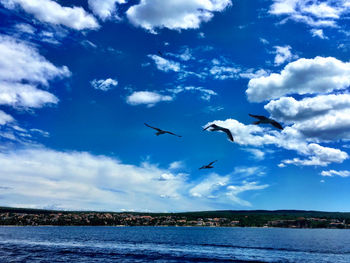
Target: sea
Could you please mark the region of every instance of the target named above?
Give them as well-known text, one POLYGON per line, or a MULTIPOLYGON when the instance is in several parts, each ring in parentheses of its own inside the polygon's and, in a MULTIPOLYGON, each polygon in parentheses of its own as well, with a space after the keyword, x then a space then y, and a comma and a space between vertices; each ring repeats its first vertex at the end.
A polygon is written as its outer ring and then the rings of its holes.
POLYGON ((19 227, 2 226, 0 230, 0 262, 66 262, 101 262, 105 263, 112 262, 316 262, 337 262, 350 263, 350 230, 334 229, 298 229, 276 228, 243 228, 235 227, 231 228, 209 227, 83 227, 64 226, 58 227, 51 226, 19 227))

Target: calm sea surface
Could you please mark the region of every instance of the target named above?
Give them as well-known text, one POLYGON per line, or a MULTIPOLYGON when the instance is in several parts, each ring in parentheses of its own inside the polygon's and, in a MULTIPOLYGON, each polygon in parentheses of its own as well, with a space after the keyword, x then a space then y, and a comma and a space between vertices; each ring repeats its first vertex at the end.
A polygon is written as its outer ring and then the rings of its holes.
POLYGON ((0 262, 121 262, 318 262, 350 262, 350 230, 258 228, 217 228, 195 227, 0 227, 0 262))

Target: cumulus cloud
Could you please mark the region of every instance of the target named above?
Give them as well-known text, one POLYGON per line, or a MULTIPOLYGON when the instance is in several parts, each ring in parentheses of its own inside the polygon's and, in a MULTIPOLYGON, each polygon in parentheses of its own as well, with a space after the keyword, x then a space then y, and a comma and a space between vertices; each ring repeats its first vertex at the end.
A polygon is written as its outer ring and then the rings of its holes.
MULTIPOLYGON (((0 152, 0 178, 2 182, 2 204, 8 206, 22 206, 40 208, 55 205, 59 209, 81 210, 79 209, 118 211, 128 210, 145 211, 162 211, 207 210, 216 209, 220 207, 216 199, 211 202, 208 198, 214 198, 217 187, 222 188, 219 198, 221 204, 233 206, 238 205, 225 195, 230 178, 226 176, 212 175, 207 179, 194 183, 189 181, 185 174, 177 173, 161 168, 149 162, 145 162, 138 165, 126 164, 117 159, 101 155, 95 155, 85 152, 62 152, 39 147, 0 152)), ((249 183, 243 182, 239 190, 231 188, 230 192, 235 190, 235 195, 247 190, 263 189, 264 185, 260 186, 256 183, 249 183)))
POLYGON ((325 166, 331 163, 340 163, 347 159, 348 159, 348 154, 343 151, 329 147, 322 146, 316 143, 308 142, 305 136, 298 130, 292 127, 287 127, 281 132, 280 132, 268 127, 253 125, 245 125, 233 119, 229 119, 222 121, 214 121, 207 124, 205 126, 214 123, 218 125, 229 129, 235 139, 235 143, 246 146, 255 146, 274 145, 277 147, 294 151, 301 155, 306 157, 306 159, 302 159, 296 158, 292 160, 283 160, 281 163, 282 168, 286 164, 304 165, 325 166))
POLYGON ((163 95, 159 93, 155 92, 147 91, 134 91, 132 94, 127 97, 126 102, 129 104, 134 106, 137 105, 145 104, 149 107, 151 107, 160 102, 165 101, 172 101, 173 97, 167 95, 163 95))
POLYGON ((76 30, 91 29, 97 29, 99 26, 95 18, 80 7, 64 7, 54 1, 50 0, 0 0, 0 1, 6 8, 13 9, 17 8, 19 6, 26 12, 32 15, 40 21, 56 25, 62 25, 76 30))
POLYGON ((313 0, 309 1, 301 0, 274 0, 274 1, 270 8, 269 12, 274 15, 287 17, 283 22, 289 19, 293 20, 297 22, 304 23, 312 27, 337 27, 337 20, 341 19, 343 15, 349 12, 350 6, 347 0, 342 0, 338 1, 328 0, 323 1, 313 0))
POLYGON ((57 67, 41 56, 35 48, 24 42, 19 41, 11 37, 0 35, 0 56, 3 58, 0 62, 0 104, 10 105, 16 107, 32 107, 37 108, 49 103, 57 103, 58 99, 52 94, 47 91, 37 88, 38 85, 48 86, 50 80, 57 78, 61 78, 70 76, 70 72, 66 66, 61 67, 57 67), (23 84, 24 82, 28 84, 23 84))
POLYGON ((285 67, 280 74, 274 73, 267 76, 251 79, 248 84, 248 88, 246 92, 249 101, 254 102, 260 102, 281 97, 288 94, 303 94, 326 93, 336 90, 341 90, 347 88, 350 84, 350 63, 344 62, 332 57, 317 57, 313 59, 308 59, 302 58, 288 64, 285 67))
POLYGON ((140 3, 129 8, 126 13, 129 20, 132 23, 136 26, 139 26, 155 34, 157 28, 167 28, 173 30, 177 30, 195 28, 199 28, 201 22, 208 22, 214 16, 214 12, 222 12, 226 8, 232 4, 230 0, 206 0, 202 1, 194 0, 169 0, 165 1, 161 0, 141 0, 140 3))
POLYGON ((287 46, 274 46, 276 55, 274 61, 275 65, 278 66, 286 62, 288 62, 292 60, 294 58, 296 58, 296 56, 291 54, 291 48, 288 44, 287 46))
POLYGON ((180 63, 170 60, 165 59, 157 55, 148 55, 154 62, 156 65, 158 70, 160 70, 166 72, 170 71, 179 72, 181 68, 180 65, 180 63))
POLYGON ((124 0, 88 0, 89 7, 93 12, 97 16, 104 21, 108 19, 114 18, 118 19, 117 12, 116 4, 122 4, 127 2, 124 0))
POLYGON ((332 176, 348 177, 350 176, 350 171, 345 170, 339 171, 333 170, 330 170, 326 171, 322 171, 321 174, 323 176, 334 177, 332 176))
POLYGON ((324 140, 329 141, 344 139, 350 139, 350 94, 331 94, 329 95, 319 95, 315 97, 302 99, 298 101, 291 97, 283 97, 277 100, 270 101, 265 107, 266 110, 270 112, 273 117, 279 120, 286 122, 293 123, 293 127, 303 134, 308 139, 313 138, 320 141, 324 140))
POLYGON ((93 88, 98 90, 107 91, 118 85, 118 81, 115 79, 108 78, 104 80, 103 79, 99 80, 95 79, 90 82, 93 88))

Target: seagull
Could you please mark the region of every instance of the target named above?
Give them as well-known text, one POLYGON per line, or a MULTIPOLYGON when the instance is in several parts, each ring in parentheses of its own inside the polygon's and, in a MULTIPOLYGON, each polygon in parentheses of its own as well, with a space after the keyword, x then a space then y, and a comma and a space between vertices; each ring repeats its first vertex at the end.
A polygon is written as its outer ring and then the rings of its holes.
POLYGON ((156 130, 158 132, 154 133, 158 136, 166 133, 179 137, 183 137, 182 136, 175 134, 169 131, 162 130, 158 128, 154 127, 151 126, 146 123, 144 123, 146 126, 156 130))
POLYGON ((207 128, 211 128, 210 131, 222 131, 226 133, 229 139, 233 142, 234 140, 232 135, 229 129, 221 127, 215 124, 212 124, 203 129, 203 131, 209 129, 207 128))
POLYGON ((212 162, 207 165, 204 165, 198 169, 206 169, 215 168, 211 165, 216 162, 218 161, 216 160, 212 162))
POLYGON ((254 122, 252 123, 257 125, 261 123, 270 124, 279 129, 283 130, 283 127, 279 123, 272 119, 268 118, 264 116, 256 115, 249 114, 249 116, 250 116, 259 120, 259 121, 254 122))

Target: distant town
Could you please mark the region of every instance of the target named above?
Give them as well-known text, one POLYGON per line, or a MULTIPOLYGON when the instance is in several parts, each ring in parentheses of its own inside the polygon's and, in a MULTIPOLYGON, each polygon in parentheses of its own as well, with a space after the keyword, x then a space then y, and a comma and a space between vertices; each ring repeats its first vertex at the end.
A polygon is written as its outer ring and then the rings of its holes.
POLYGON ((92 212, 62 211, 44 210, 13 208, 3 208, 0 208, 0 225, 33 226, 43 226, 47 225, 58 226, 171 226, 224 227, 273 227, 296 228, 331 228, 350 229, 350 213, 341 213, 310 211, 288 210, 267 211, 263 210, 251 211, 210 211, 198 212, 176 213, 146 213, 124 212, 120 213, 112 212, 92 212))

